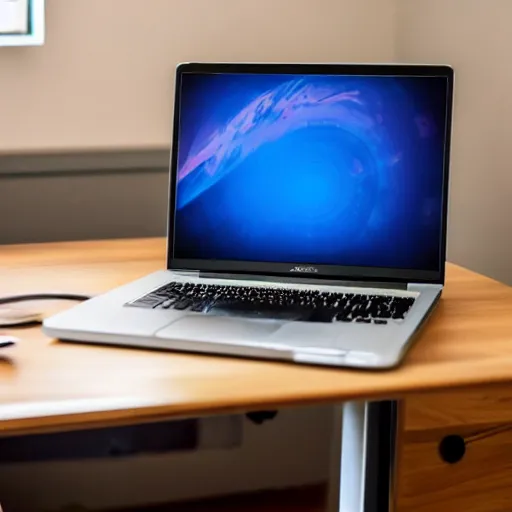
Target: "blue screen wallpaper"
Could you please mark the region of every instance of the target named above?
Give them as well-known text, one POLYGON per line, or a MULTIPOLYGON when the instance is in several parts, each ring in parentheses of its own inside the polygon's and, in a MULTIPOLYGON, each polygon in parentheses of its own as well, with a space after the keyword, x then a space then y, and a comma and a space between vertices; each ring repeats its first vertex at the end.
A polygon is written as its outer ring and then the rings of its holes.
POLYGON ((174 244, 174 258, 320 264, 438 270, 442 212, 443 167, 446 121, 447 80, 442 77, 413 77, 221 74, 183 74, 182 79, 178 147, 178 158, 174 244))

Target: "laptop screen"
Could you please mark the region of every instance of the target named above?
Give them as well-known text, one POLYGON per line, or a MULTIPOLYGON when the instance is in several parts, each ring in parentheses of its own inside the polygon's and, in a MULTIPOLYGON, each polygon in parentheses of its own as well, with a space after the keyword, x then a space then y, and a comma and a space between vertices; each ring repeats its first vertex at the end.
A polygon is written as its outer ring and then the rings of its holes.
POLYGON ((446 76, 315 75, 184 72, 180 81, 176 172, 173 258, 187 260, 214 260, 312 265, 371 267, 439 271, 443 223, 444 160, 446 156, 448 80, 446 76))

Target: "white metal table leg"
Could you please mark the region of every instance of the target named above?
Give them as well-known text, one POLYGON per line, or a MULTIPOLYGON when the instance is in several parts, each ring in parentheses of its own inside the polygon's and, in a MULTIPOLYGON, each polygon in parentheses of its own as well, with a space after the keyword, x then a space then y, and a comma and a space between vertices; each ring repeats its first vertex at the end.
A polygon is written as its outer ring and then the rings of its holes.
POLYGON ((387 402, 349 402, 336 410, 333 449, 333 464, 331 474, 331 486, 329 500, 329 512, 394 512, 394 471, 398 402, 387 402))

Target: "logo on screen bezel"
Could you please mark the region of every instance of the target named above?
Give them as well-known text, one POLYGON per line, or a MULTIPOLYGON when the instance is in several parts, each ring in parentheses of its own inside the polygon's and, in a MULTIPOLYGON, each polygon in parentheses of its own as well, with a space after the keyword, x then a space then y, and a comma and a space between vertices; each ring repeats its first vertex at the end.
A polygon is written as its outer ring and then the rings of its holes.
POLYGON ((318 273, 318 268, 317 268, 313 266, 296 266, 291 269, 290 268, 290 272, 309 273, 318 273))

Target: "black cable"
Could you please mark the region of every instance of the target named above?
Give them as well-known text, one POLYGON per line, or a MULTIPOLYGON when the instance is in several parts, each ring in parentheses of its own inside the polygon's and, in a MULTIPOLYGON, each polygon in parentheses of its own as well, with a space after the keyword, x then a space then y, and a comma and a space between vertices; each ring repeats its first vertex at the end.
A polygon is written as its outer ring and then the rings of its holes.
POLYGON ((40 293, 20 295, 9 296, 5 297, 0 297, 0 305, 8 304, 12 303, 28 301, 45 300, 61 300, 80 301, 84 301, 90 299, 91 297, 86 295, 80 294, 65 293, 53 292, 47 293, 40 293))

